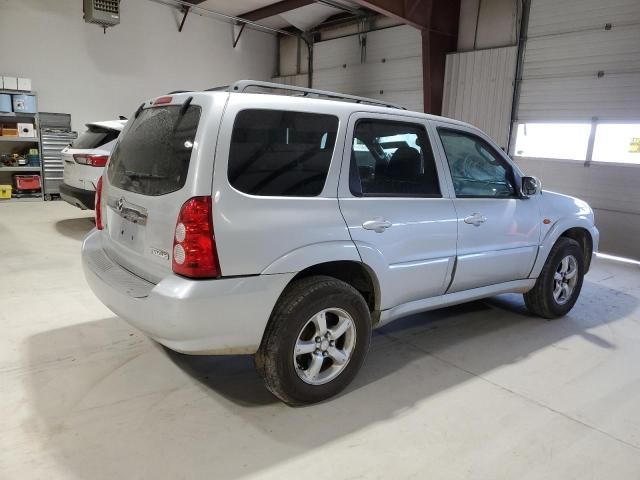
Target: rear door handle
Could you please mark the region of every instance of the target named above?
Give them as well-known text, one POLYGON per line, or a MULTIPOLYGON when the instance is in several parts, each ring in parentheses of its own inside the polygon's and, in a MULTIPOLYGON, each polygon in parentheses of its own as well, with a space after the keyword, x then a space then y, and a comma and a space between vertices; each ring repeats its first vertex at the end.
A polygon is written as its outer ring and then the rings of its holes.
POLYGON ((486 222, 487 218, 479 213, 474 213, 474 214, 465 218, 464 221, 465 223, 470 224, 475 226, 479 226, 483 223, 486 222))
POLYGON ((388 221, 381 218, 376 218, 376 219, 365 221, 362 225, 363 228, 367 230, 372 230, 378 233, 382 233, 388 228, 392 226, 392 223, 388 221))

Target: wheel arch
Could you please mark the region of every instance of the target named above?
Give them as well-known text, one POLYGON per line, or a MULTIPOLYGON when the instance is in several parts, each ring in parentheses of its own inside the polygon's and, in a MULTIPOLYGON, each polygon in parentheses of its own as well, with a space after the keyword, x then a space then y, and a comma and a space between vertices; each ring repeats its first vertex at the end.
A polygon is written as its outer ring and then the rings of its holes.
POLYGON ((380 286, 375 272, 365 264, 359 261, 347 260, 338 260, 319 263, 308 267, 296 274, 290 282, 290 284, 303 278, 318 275, 323 275, 332 277, 345 282, 353 287, 362 294, 371 312, 377 312, 380 308, 380 286))
POLYGON ((552 248, 561 237, 570 238, 578 242, 582 248, 584 253, 585 274, 589 269, 593 252, 596 250, 598 242, 598 232, 593 225, 585 219, 579 219, 572 221, 561 221, 557 223, 548 232, 541 243, 536 261, 529 277, 534 278, 538 277, 545 263, 552 248))
POLYGON ((579 243, 583 252, 583 258, 586 274, 589 270, 593 252, 593 239, 591 234, 587 229, 580 227, 572 227, 562 232, 558 238, 564 237, 572 239, 579 243))

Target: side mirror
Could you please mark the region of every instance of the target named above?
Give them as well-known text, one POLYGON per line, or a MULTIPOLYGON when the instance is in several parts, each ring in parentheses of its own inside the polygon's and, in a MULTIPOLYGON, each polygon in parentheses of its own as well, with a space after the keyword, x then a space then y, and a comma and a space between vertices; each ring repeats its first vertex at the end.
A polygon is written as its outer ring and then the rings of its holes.
POLYGON ((528 197, 533 196, 539 194, 542 190, 542 185, 539 179, 535 177, 531 176, 526 176, 521 178, 521 192, 524 197, 528 197))

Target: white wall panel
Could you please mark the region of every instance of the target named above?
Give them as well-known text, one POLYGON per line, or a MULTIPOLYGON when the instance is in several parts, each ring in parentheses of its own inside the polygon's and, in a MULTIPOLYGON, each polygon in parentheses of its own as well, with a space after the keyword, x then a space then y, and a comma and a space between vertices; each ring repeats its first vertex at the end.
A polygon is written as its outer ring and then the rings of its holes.
POLYGON ((517 54, 517 47, 500 48, 451 54, 447 55, 443 104, 443 115, 473 124, 485 132, 501 146, 506 148, 510 122, 517 54))
POLYGON ((561 33, 583 30, 603 29, 607 22, 618 27, 623 25, 640 23, 640 2, 636 0, 532 0, 528 30, 528 38, 561 33))
POLYGON ((381 99, 393 103, 398 103, 412 110, 423 111, 421 36, 419 30, 406 26, 398 26, 366 33, 366 48, 365 63, 361 62, 361 50, 359 37, 355 35, 316 43, 314 49, 313 87, 321 89, 381 99))
POLYGON ((636 74, 621 74, 619 75, 606 75, 602 78, 579 76, 523 80, 520 89, 520 97, 517 117, 519 121, 568 122, 590 122, 593 116, 602 121, 640 121, 640 76, 636 74))
POLYGON ((180 14, 176 9, 143 0, 122 0, 121 24, 107 30, 106 35, 99 26, 85 23, 82 18, 82 2, 78 0, 1 0, 0 5, 0 73, 33 78, 33 89, 38 91, 39 111, 71 113, 74 129, 83 130, 85 122, 117 118, 118 114, 129 116, 141 102, 173 90, 188 89, 202 89, 224 85, 242 78, 268 79, 274 74, 276 59, 276 36, 246 29, 236 48, 232 47, 231 25, 195 14, 190 14, 181 33, 177 31, 180 14))
POLYGON ((604 71, 606 75, 640 71, 640 24, 624 26, 610 30, 580 31, 559 35, 531 38, 527 40, 525 59, 525 78, 568 76, 576 76, 580 75, 595 76, 598 70, 604 71))
POLYGON ((640 0, 613 0, 605 2, 593 0, 532 0, 527 40, 525 47, 520 98, 517 110, 517 118, 521 121, 557 121, 590 122, 593 116, 603 121, 640 121, 640 0))

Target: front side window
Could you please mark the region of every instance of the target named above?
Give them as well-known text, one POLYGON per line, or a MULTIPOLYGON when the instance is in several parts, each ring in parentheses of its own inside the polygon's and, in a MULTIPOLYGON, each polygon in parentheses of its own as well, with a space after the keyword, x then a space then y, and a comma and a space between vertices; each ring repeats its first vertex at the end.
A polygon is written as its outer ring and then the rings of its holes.
POLYGON ((349 184, 352 194, 359 196, 418 196, 437 197, 441 196, 434 159, 426 132, 422 126, 409 123, 366 119, 358 121, 355 128, 352 146, 349 184))
POLYGON ((239 112, 235 120, 229 155, 228 178, 231 185, 239 191, 253 195, 268 196, 294 196, 307 197, 319 195, 324 186, 333 153, 338 127, 338 118, 331 115, 286 111, 250 109, 239 112))
POLYGON ((454 189, 457 197, 494 197, 498 198, 515 196, 516 192, 512 169, 508 164, 486 141, 472 134, 456 130, 438 128, 438 132, 444 148, 454 185, 454 189))

